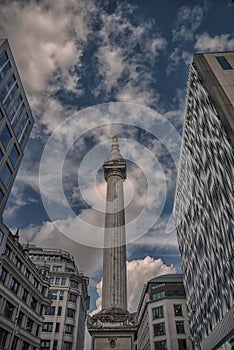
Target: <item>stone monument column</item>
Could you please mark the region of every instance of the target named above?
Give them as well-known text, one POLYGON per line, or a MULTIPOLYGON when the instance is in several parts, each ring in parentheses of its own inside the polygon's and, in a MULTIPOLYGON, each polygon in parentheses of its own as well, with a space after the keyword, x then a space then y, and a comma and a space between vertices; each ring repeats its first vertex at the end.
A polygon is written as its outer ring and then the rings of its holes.
POLYGON ((112 146, 111 153, 108 159, 104 164, 104 175, 107 182, 106 207, 104 244, 103 263, 103 276, 102 299, 102 310, 106 312, 121 312, 125 313, 127 310, 127 302, 126 251, 125 218, 123 186, 123 182, 126 177, 126 164, 119 151, 118 139, 115 135, 112 139, 112 146))
POLYGON ((104 174, 107 184, 106 207, 103 257, 103 276, 102 299, 102 308, 100 312, 92 316, 87 316, 87 324, 88 330, 92 338, 92 350, 134 350, 136 340, 137 326, 136 313, 129 313, 127 309, 127 285, 126 262, 126 245, 125 222, 124 197, 123 190, 123 182, 126 178, 126 164, 120 153, 117 136, 113 136, 110 156, 103 166, 104 170, 104 174))

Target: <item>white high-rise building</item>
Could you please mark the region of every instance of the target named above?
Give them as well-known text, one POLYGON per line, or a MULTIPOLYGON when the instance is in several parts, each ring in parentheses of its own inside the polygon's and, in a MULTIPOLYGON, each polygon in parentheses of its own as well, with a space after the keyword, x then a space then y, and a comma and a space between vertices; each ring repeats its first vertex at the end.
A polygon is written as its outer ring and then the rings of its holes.
POLYGON ((234 52, 219 52, 217 53, 195 54, 190 70, 180 163, 174 209, 179 246, 181 255, 190 324, 191 336, 195 347, 203 350, 222 349, 232 349, 234 345, 234 254, 234 156, 233 152, 234 140, 234 52))

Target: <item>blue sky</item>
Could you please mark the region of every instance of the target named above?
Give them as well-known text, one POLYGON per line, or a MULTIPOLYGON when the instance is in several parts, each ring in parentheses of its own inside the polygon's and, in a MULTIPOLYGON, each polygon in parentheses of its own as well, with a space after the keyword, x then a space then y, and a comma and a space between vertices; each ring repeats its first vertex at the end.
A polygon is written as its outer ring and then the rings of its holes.
POLYGON ((139 295, 132 296, 131 290, 141 290, 145 282, 159 273, 180 271, 180 262, 172 216, 173 200, 175 188, 189 67, 194 52, 225 51, 234 50, 233 20, 234 4, 231 0, 120 1, 70 0, 51 1, 47 0, 33 1, 1 1, 0 26, 1 37, 8 37, 35 119, 35 126, 25 151, 24 159, 4 215, 4 222, 13 229, 21 228, 21 240, 43 246, 59 247, 69 251, 76 257, 78 264, 90 277, 91 309, 95 308, 96 296, 96 285, 101 279, 102 254, 100 241, 103 230, 105 187, 102 171, 102 165, 110 149, 110 137, 115 134, 119 136, 122 156, 127 159, 128 177, 125 186, 126 215, 127 219, 129 287, 130 310, 135 308, 139 295), (138 272, 137 282, 133 271, 138 272))

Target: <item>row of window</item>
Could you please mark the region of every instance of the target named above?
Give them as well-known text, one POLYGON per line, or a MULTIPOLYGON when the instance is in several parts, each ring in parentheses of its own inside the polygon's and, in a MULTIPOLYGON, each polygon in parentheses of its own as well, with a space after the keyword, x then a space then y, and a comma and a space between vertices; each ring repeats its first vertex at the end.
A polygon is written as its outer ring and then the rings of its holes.
MULTIPOLYGON (((40 349, 41 350, 46 350, 50 349, 50 348, 52 341, 50 340, 41 340, 40 349)), ((72 342, 64 341, 63 341, 62 345, 62 349, 65 350, 72 350, 72 342)), ((58 341, 54 339, 53 344, 52 350, 57 350, 58 345, 58 341)))
MULTIPOLYGON (((53 329, 54 327, 54 332, 57 333, 60 331, 60 323, 55 323, 55 326, 53 327, 54 323, 53 325, 53 322, 44 322, 43 324, 42 331, 45 332, 53 332, 53 329)), ((73 335, 74 330, 74 326, 70 324, 65 324, 64 326, 64 330, 65 334, 68 334, 73 335)))
MULTIPOLYGON (((167 345, 167 341, 165 340, 161 340, 163 341, 158 341, 154 343, 155 347, 155 350, 166 350, 168 349, 167 345)), ((187 350, 187 344, 186 339, 178 339, 178 349, 181 350, 187 350)))
MULTIPOLYGON (((26 329, 28 332, 32 333, 38 337, 40 326, 34 322, 31 318, 26 316, 24 313, 20 311, 17 316, 17 325, 22 327, 26 329), (34 326, 35 323, 35 328, 34 326)), ((15 306, 8 301, 7 302, 6 300, 4 309, 3 311, 3 315, 10 320, 12 320, 13 316, 15 317, 15 306)))
MULTIPOLYGON (((47 290, 47 288, 41 284, 39 283, 38 279, 33 276, 34 275, 30 273, 29 269, 25 267, 25 266, 17 255, 14 255, 12 250, 10 249, 8 245, 6 245, 5 250, 5 255, 11 260, 18 270, 22 272, 27 280, 28 280, 32 283, 35 288, 37 288, 40 293, 42 293, 43 296, 46 296, 47 290)), ((2 281, 5 282, 7 271, 3 268, 0 274, 0 276, 3 275, 2 278, 3 278, 2 281)))
MULTIPOLYGON (((50 277, 50 281, 49 279, 50 285, 66 285, 66 278, 64 277, 60 278, 60 277, 53 278, 55 277, 50 277)), ((77 289, 78 289, 78 282, 74 280, 71 279, 70 282, 70 287, 77 289)))
POLYGON ((4 51, 0 56, 0 81, 3 80, 3 79, 6 75, 10 69, 11 68, 11 64, 8 57, 7 53, 4 51))
MULTIPOLYGON (((19 292, 21 284, 19 282, 15 277, 11 277, 10 282, 9 280, 9 287, 11 291, 22 299, 26 304, 30 305, 30 308, 35 311, 37 312, 37 305, 40 305, 35 297, 31 295, 30 297, 30 294, 26 288, 22 288, 20 292, 19 292)), ((8 271, 4 268, 2 268, 0 275, 0 281, 5 284, 7 283, 8 284, 6 281, 7 279, 8 271)), ((43 305, 41 304, 40 310, 40 314, 42 314, 43 310, 43 305)))
POLYGON ((175 290, 170 290, 162 291, 157 293, 151 294, 151 297, 153 301, 162 299, 166 297, 185 297, 185 293, 184 289, 179 289, 175 290))
MULTIPOLYGON (((16 337, 15 335, 12 343, 11 350, 17 350, 21 349, 22 350, 28 350, 30 346, 30 345, 28 342, 20 340, 17 336, 16 337), (20 345, 21 342, 21 347, 20 345)), ((9 338, 11 337, 11 333, 0 327, 0 349, 6 349, 7 343, 7 341, 9 345, 9 338)), ((36 350, 36 347, 31 347, 31 349, 36 350)))
POLYGON ((69 255, 67 256, 69 257, 65 258, 61 256, 57 256, 39 255, 30 255, 30 258, 31 260, 40 261, 59 262, 68 262, 72 264, 73 264, 72 258, 71 258, 69 253, 66 253, 64 250, 63 254, 69 255))
MULTIPOLYGON (((154 336, 159 336, 164 335, 166 334, 165 323, 166 322, 161 322, 153 325, 154 329, 154 336)), ((184 325, 184 321, 175 321, 176 329, 177 333, 180 334, 184 334, 185 332, 184 325)))
POLYGON ((54 284, 57 285, 66 285, 66 279, 67 278, 63 277, 62 278, 56 277, 57 278, 51 277, 49 281, 51 286, 52 285, 54 284))
MULTIPOLYGON (((163 306, 160 306, 152 309, 152 313, 153 319, 163 318, 164 316, 164 310, 163 306)), ((175 304, 174 307, 174 314, 175 318, 177 316, 183 316, 182 307, 182 305, 180 304, 175 304)))

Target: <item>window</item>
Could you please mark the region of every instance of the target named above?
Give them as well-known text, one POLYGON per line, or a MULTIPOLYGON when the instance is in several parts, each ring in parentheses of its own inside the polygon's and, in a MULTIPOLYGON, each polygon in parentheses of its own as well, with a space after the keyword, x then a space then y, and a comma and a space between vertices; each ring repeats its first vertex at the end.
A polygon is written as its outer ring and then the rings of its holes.
POLYGON ((5 251, 5 255, 10 258, 11 253, 11 249, 6 245, 5 251))
POLYGON ((70 268, 65 268, 65 272, 74 272, 74 269, 70 268))
POLYGON ((49 340, 41 340, 40 349, 41 350, 46 350, 50 349, 50 345, 51 341, 49 340))
POLYGON ((56 323, 55 330, 55 332, 59 332, 60 327, 60 323, 56 323))
POLYGON ((70 293, 69 296, 69 301, 75 303, 76 303, 77 299, 77 295, 73 293, 70 293))
POLYGON ((187 348, 186 339, 178 339, 178 346, 179 350, 187 350, 187 348))
POLYGON ((67 308, 67 317, 69 317, 74 318, 75 316, 75 310, 71 308, 67 308))
POLYGON ((52 332, 53 326, 53 322, 44 322, 43 325, 42 330, 45 332, 52 332))
POLYGON ((163 341, 158 341, 154 343, 155 345, 155 350, 167 350, 167 341, 165 340, 161 340, 163 341))
POLYGON ((180 304, 176 305, 174 305, 174 315, 177 316, 183 316, 182 309, 182 305, 180 304))
POLYGON ((54 340, 53 345, 53 350, 57 350, 58 342, 58 340, 54 340))
POLYGON ((60 283, 60 278, 56 278, 55 281, 55 285, 59 285, 60 283))
POLYGON ((59 300, 63 300, 64 298, 64 291, 60 290, 59 296, 59 300))
POLYGON ((9 156, 10 159, 13 166, 15 167, 16 164, 19 157, 19 152, 15 145, 12 147, 12 148, 11 152, 9 156))
POLYGON ((3 191, 0 189, 0 204, 2 202, 4 195, 3 191))
POLYGON ((32 310, 36 310, 37 305, 37 301, 33 296, 31 299, 31 308, 32 310))
POLYGON ((1 180, 5 187, 7 187, 9 183, 10 179, 12 175, 12 172, 8 164, 6 162, 5 165, 1 173, 1 180))
POLYGON ((0 56, 0 67, 2 67, 8 59, 8 56, 5 50, 0 56))
POLYGON ((22 300, 25 302, 27 302, 28 292, 25 288, 23 291, 22 300))
POLYGON ((59 305, 57 315, 60 316, 61 316, 62 312, 62 307, 60 306, 59 305))
POLYGON ((65 324, 65 333, 68 334, 73 334, 74 328, 74 326, 69 324, 65 324))
POLYGON ((19 289, 19 285, 18 281, 17 281, 13 278, 12 278, 10 287, 11 291, 12 291, 16 294, 17 294, 19 289))
POLYGON ((11 138, 11 133, 8 126, 6 124, 2 131, 1 137, 1 141, 5 149, 6 149, 8 145, 11 138))
POLYGON ((2 281, 2 283, 5 283, 6 278, 7 274, 7 269, 6 271, 3 267, 0 274, 0 281, 2 281))
POLYGON ((0 327, 0 347, 1 349, 5 349, 5 346, 8 334, 9 334, 9 332, 5 330, 0 327))
POLYGON ((4 235, 4 234, 0 229, 0 243, 1 245, 4 235))
POLYGON ((45 315, 55 315, 55 306, 48 306, 45 311, 45 315))
POLYGON ((181 334, 179 333, 185 333, 184 326, 184 321, 176 321, 176 327, 177 333, 181 334))
POLYGON ((230 70, 234 69, 232 67, 224 56, 216 56, 216 59, 224 71, 225 70, 230 70))
POLYGON ((5 316, 10 319, 11 319, 13 314, 14 308, 14 306, 10 303, 7 301, 6 300, 4 311, 4 316, 5 316))
POLYGON ((62 268, 62 266, 53 266, 52 271, 57 272, 61 272, 62 268))
POLYGON ((53 289, 49 290, 48 294, 48 298, 54 300, 58 299, 57 298, 57 292, 59 291, 55 290, 51 290, 53 289))
POLYGON ((15 335, 13 341, 12 345, 11 350, 18 350, 19 349, 18 344, 19 338, 16 336, 15 335))
POLYGON ((78 282, 74 280, 70 280, 70 287, 78 289, 78 282))
POLYGON ((66 285, 66 278, 63 277, 61 281, 61 285, 66 285))
POLYGON ((50 285, 53 285, 54 281, 54 278, 52 277, 50 277, 49 281, 50 285))
POLYGON ((23 100, 21 95, 18 96, 18 97, 11 108, 8 114, 8 117, 11 122, 15 114, 16 113, 19 106, 22 102, 22 100, 23 100))
POLYGON ((164 334, 166 334, 165 329, 165 323, 163 322, 155 324, 154 325, 154 336, 166 335, 164 334))
POLYGON ((22 346, 21 350, 29 350, 29 348, 30 344, 24 341, 22 346))
POLYGON ((29 318, 27 319, 26 330, 29 332, 31 332, 33 327, 33 320, 29 318))
POLYGON ((22 324, 24 315, 23 312, 19 312, 18 318, 17 321, 17 325, 21 326, 22 324))
POLYGON ((14 260, 14 265, 20 270, 21 270, 22 264, 22 262, 18 259, 17 255, 14 260))
POLYGON ((30 273, 30 272, 27 268, 25 271, 25 276, 28 280, 29 279, 30 273))
POLYGON ((67 341, 64 341, 62 345, 62 349, 65 350, 72 350, 72 343, 67 341))
POLYGON ((154 308, 152 309, 153 319, 155 319, 164 317, 164 313, 163 306, 158 306, 160 307, 154 308))
POLYGON ((152 300, 157 300, 161 299, 165 297, 165 291, 157 293, 156 293, 152 295, 152 300))

